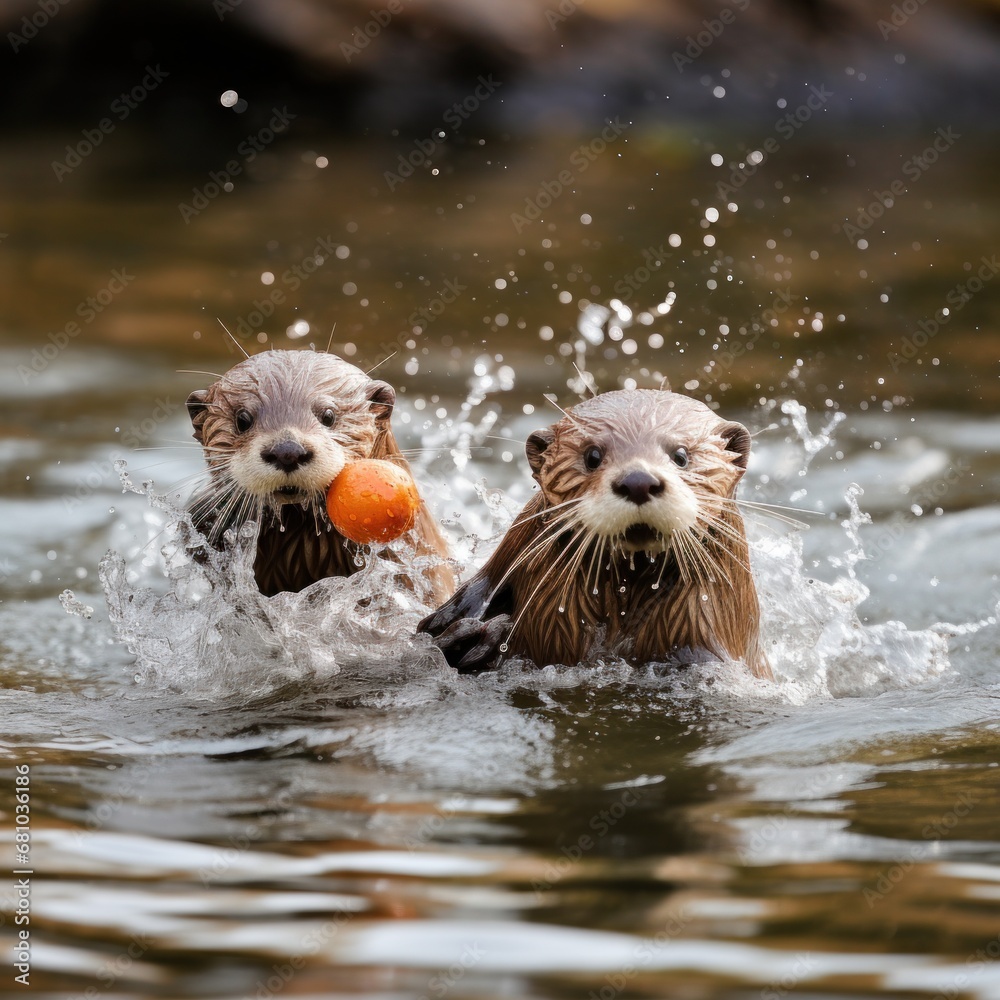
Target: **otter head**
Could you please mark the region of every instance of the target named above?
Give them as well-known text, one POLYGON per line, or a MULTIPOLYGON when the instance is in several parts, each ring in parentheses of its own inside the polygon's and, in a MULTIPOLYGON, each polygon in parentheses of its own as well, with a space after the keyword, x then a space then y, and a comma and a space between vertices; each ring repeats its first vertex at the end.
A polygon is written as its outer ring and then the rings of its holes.
POLYGON ((750 451, 750 434, 742 424, 721 419, 705 403, 672 392, 640 389, 609 392, 584 401, 571 408, 562 420, 529 436, 526 445, 527 458, 549 508, 565 503, 564 513, 553 514, 565 519, 568 528, 590 533, 594 539, 628 551, 666 552, 676 532, 711 528, 745 471, 750 451))
POLYGON ((332 354, 309 351, 266 351, 239 363, 209 388, 192 392, 186 401, 196 438, 202 445, 221 500, 237 510, 241 500, 246 500, 250 511, 292 503, 311 505, 325 511, 325 491, 350 459, 370 457, 378 434, 387 428, 396 394, 387 383, 371 379, 362 371, 332 354))

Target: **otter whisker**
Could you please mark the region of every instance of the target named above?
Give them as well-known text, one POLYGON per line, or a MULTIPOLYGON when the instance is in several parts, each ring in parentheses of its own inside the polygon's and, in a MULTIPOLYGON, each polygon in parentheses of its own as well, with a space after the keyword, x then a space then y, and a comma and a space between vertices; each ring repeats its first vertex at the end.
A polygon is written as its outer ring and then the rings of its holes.
POLYGON ((532 562, 537 555, 546 551, 559 534, 564 533, 569 522, 568 517, 563 523, 558 519, 552 523, 544 526, 538 536, 524 552, 520 553, 513 563, 501 577, 490 593, 489 601, 492 601, 512 575, 518 570, 532 562))
POLYGON ((529 567, 534 564, 540 553, 544 552, 549 546, 568 530, 572 530, 575 526, 571 520, 566 518, 543 527, 538 537, 519 557, 512 568, 529 567))
POLYGON ((575 416, 570 412, 561 407, 554 396, 554 395, 546 393, 542 395, 548 403, 558 410, 575 425, 579 427, 582 426, 575 416))
POLYGON ((526 600, 524 606, 514 620, 508 631, 505 643, 509 643, 525 613, 529 610, 538 592, 552 573, 566 557, 571 548, 567 545, 551 563, 526 600))
POLYGON ((366 375, 369 375, 396 355, 399 351, 394 351, 388 355, 365 372, 366 375))
POLYGON ((739 546, 744 544, 742 535, 739 529, 721 516, 713 516, 709 511, 698 517, 697 523, 701 526, 706 537, 712 537, 719 541, 725 540, 739 546))
POLYGON ((598 535, 600 544, 593 547, 590 563, 585 579, 585 586, 592 597, 598 596, 598 586, 600 570, 600 566, 603 559, 606 540, 604 537, 598 535), (590 579, 593 574, 593 586, 591 589, 590 579))
MULTIPOLYGON (((704 538, 698 538, 693 532, 685 536, 688 547, 688 552, 706 578, 712 580, 717 574, 724 579, 731 589, 735 589, 731 575, 713 550, 705 542, 704 538)), ((743 568, 749 570, 731 551, 724 550, 727 557, 737 562, 743 568)))
POLYGON ((222 318, 217 317, 217 321, 229 337, 244 355, 247 360, 249 360, 251 356, 233 334, 229 330, 221 319, 222 318))
POLYGON ((664 552, 660 560, 661 565, 655 582, 652 589, 659 590, 664 575, 668 566, 671 562, 671 557, 673 558, 673 562, 679 566, 677 555, 677 549, 674 537, 672 533, 668 542, 670 549, 664 552))
POLYGON ((754 501, 740 500, 733 500, 740 507, 745 508, 752 514, 768 517, 800 530, 808 527, 808 523, 780 512, 789 510, 816 517, 825 517, 824 512, 804 510, 799 508, 768 504, 754 501))
POLYGON ((595 381, 592 374, 581 369, 578 364, 574 361, 573 366, 585 388, 587 388, 593 396, 597 396, 598 393, 594 386, 595 381))
POLYGON ((533 514, 525 516, 519 514, 511 526, 524 524, 533 519, 541 517, 573 505, 577 505, 581 503, 583 498, 574 498, 555 505, 543 508, 533 514))
POLYGON ((586 529, 573 537, 572 543, 575 547, 575 554, 564 575, 564 582, 563 595, 560 600, 560 606, 564 608, 569 605, 568 597, 571 590, 574 586, 578 586, 578 582, 575 578, 591 545, 596 534, 593 529, 586 529))
POLYGON ((232 526, 231 521, 233 514, 246 495, 235 482, 224 497, 224 504, 218 512, 209 535, 209 539, 214 544, 220 541, 228 529, 232 526))

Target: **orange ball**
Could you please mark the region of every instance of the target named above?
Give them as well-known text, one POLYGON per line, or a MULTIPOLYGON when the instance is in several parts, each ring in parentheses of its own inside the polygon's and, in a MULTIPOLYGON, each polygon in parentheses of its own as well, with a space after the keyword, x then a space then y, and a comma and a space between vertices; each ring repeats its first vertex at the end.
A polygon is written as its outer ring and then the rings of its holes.
POLYGON ((327 493, 327 510, 333 526, 346 538, 359 543, 384 543, 394 540, 413 526, 420 501, 415 484, 407 472, 389 461, 370 459, 349 462, 332 483, 327 493))

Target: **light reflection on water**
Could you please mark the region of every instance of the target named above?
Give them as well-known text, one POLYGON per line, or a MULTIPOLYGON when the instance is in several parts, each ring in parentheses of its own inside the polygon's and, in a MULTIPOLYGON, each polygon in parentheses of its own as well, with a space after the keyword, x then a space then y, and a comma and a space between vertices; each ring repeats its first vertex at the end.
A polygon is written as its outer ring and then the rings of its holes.
POLYGON ((932 350, 894 373, 886 360, 898 333, 925 317, 986 247, 995 196, 983 194, 981 223, 952 218, 957 182, 982 194, 976 163, 959 156, 921 180, 928 203, 899 201, 888 233, 863 258, 831 224, 854 208, 863 182, 803 149, 798 179, 760 177, 736 214, 721 212, 712 253, 699 240, 712 187, 705 150, 631 143, 622 158, 600 161, 544 220, 516 233, 508 216, 564 156, 562 148, 509 149, 503 174, 471 160, 387 194, 371 190, 384 156, 372 148, 315 176, 295 164, 183 228, 173 191, 9 203, 10 230, 36 233, 34 245, 7 244, 1 452, 3 755, 32 764, 33 974, 45 989, 82 992, 96 982, 109 995, 323 995, 334 988, 366 995, 735 995, 733 991, 809 989, 813 995, 930 995, 964 985, 972 995, 997 996, 996 630, 953 636, 944 664, 915 639, 937 622, 975 622, 995 611, 998 464, 993 456, 995 383, 969 374, 992 351, 993 307, 979 297, 932 350), (627 303, 636 312, 678 296, 632 356, 593 342, 586 358, 601 389, 627 376, 713 393, 726 411, 761 433, 747 487, 768 500, 816 510, 801 555, 789 556, 784 528, 759 526, 759 553, 802 560, 794 589, 763 560, 768 606, 800 653, 810 625, 838 654, 822 684, 813 659, 777 688, 751 684, 722 667, 666 679, 614 667, 460 680, 402 641, 380 640, 378 665, 331 645, 338 672, 273 670, 242 650, 246 671, 218 684, 211 656, 145 674, 112 638, 96 568, 108 547, 126 553, 132 587, 162 591, 163 517, 118 487, 115 457, 165 486, 197 471, 198 451, 136 452, 188 440, 183 396, 210 376, 174 374, 177 368, 219 371, 233 361, 214 317, 235 328, 276 285, 290 297, 275 308, 275 332, 304 316, 321 348, 335 319, 334 346, 369 364, 396 349, 379 373, 401 388, 398 426, 441 516, 464 558, 475 564, 529 492, 520 441, 555 415, 542 393, 572 402, 572 342, 582 299, 604 305, 673 232, 683 241, 627 303), (807 618, 809 575, 850 603, 846 490, 855 481, 876 524, 856 527, 872 558, 853 565, 868 596, 859 619, 807 618), (137 278, 45 371, 24 381, 16 369, 123 265, 137 278), (788 286, 800 297, 775 330, 708 385, 702 368, 732 335, 788 286), (344 247, 293 292, 284 276, 329 232, 344 247), (834 434, 802 476, 801 418, 834 434), (68 587, 97 611, 90 621, 66 615, 56 599, 68 587), (834 430, 826 399, 848 415, 834 430), (444 312, 429 306, 462 284, 444 312), (403 331, 415 311, 425 332, 403 331))

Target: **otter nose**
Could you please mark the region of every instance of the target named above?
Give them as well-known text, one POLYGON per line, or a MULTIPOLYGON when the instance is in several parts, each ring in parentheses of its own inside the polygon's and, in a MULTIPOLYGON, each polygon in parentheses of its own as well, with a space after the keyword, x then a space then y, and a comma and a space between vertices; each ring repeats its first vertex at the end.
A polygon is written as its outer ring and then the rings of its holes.
POLYGON ((627 473, 615 482, 612 487, 614 493, 640 506, 646 503, 653 497, 663 492, 664 484, 659 478, 643 470, 634 470, 627 473))
POLYGON ((288 473, 309 462, 313 457, 313 452, 302 446, 299 442, 292 440, 284 440, 276 443, 262 450, 261 457, 264 462, 274 466, 288 473))

